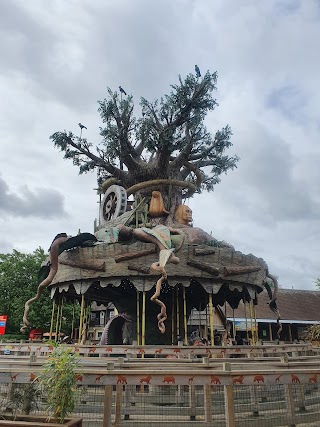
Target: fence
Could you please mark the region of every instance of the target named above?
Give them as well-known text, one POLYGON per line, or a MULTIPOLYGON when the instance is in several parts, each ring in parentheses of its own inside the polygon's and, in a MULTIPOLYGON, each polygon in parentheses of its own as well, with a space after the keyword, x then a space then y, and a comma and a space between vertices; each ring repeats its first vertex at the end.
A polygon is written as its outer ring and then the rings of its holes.
MULTIPOLYGON (((305 344, 281 344, 267 345, 245 346, 220 346, 208 347, 204 346, 200 347, 184 346, 125 346, 121 345, 117 346, 103 346, 67 345, 74 352, 84 356, 102 355, 117 356, 128 356, 126 355, 159 357, 166 356, 188 357, 199 356, 208 356, 216 358, 225 358, 232 355, 240 355, 248 357, 257 356, 270 356, 288 354, 303 355, 307 355, 318 350, 313 348, 311 344, 307 343, 305 344)), ((26 343, 15 344, 9 343, 0 343, 0 354, 23 355, 29 355, 32 353, 40 355, 49 353, 53 350, 52 346, 41 343, 36 344, 26 343)))
MULTIPOLYGON (((195 349, 202 353, 189 355, 192 349, 180 348, 181 352, 173 353, 174 348, 169 348, 155 357, 156 348, 143 347, 144 353, 138 348, 113 348, 112 354, 121 353, 127 357, 99 357, 87 347, 77 353, 87 354, 81 358, 81 367, 78 375, 79 399, 75 414, 84 418, 84 426, 96 427, 149 425, 148 427, 165 425, 170 426, 262 427, 285 426, 304 426, 320 427, 320 392, 318 386, 320 375, 320 355, 313 352, 311 346, 278 346, 276 353, 271 347, 264 352, 257 347, 241 348, 241 353, 235 348, 222 354, 223 358, 214 356, 212 349, 195 349), (167 350, 178 358, 162 358, 167 350)), ((30 391, 46 357, 41 355, 51 350, 42 346, 37 353, 30 347, 30 356, 14 354, 0 356, 0 412, 14 411, 14 392, 23 396, 19 399, 26 405, 30 391)), ((44 405, 45 395, 39 396, 33 413, 44 413, 44 405)), ((101 352, 99 356, 104 356, 110 353, 101 352)), ((20 405, 19 411, 27 409, 20 405)))

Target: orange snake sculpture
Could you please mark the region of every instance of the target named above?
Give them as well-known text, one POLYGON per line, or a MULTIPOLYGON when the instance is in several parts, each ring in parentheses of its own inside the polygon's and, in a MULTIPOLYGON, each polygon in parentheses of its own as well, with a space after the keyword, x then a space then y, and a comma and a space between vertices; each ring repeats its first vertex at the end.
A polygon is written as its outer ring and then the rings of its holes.
POLYGON ((23 322, 24 326, 19 330, 25 333, 30 326, 30 322, 28 320, 29 309, 31 304, 39 299, 43 290, 52 282, 58 270, 58 257, 63 251, 77 247, 86 245, 87 246, 97 241, 96 237, 90 233, 81 233, 76 236, 69 236, 65 233, 61 233, 56 235, 49 249, 50 257, 49 265, 42 266, 38 274, 38 279, 42 280, 38 286, 36 295, 25 303, 25 308, 23 318, 23 322))
POLYGON ((58 270, 58 265, 59 245, 63 243, 71 237, 66 235, 58 235, 54 240, 50 248, 50 270, 48 276, 39 284, 36 295, 25 303, 25 308, 24 312, 23 319, 24 326, 19 331, 24 332, 30 327, 30 323, 28 320, 28 315, 31 304, 39 299, 43 290, 51 283, 58 270))

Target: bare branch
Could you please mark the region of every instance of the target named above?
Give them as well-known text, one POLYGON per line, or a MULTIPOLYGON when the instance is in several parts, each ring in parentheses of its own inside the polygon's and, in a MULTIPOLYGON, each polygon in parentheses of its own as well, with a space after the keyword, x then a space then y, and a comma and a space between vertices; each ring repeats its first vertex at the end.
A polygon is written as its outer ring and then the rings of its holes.
POLYGON ((67 134, 64 134, 64 136, 67 140, 67 144, 71 146, 76 149, 79 153, 87 157, 95 162, 100 168, 104 169, 109 173, 117 177, 121 180, 121 179, 125 180, 126 178, 127 172, 121 170, 105 160, 105 159, 97 156, 91 152, 87 149, 82 147, 82 145, 80 144, 75 143, 67 134))

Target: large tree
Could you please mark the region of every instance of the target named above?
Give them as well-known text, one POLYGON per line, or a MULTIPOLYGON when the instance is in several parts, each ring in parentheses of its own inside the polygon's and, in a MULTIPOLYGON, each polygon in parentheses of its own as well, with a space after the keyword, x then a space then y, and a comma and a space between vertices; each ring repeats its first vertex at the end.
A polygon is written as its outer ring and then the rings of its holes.
MULTIPOLYGON (((40 247, 31 254, 25 254, 15 250, 11 253, 5 254, 0 254, 0 300, 1 314, 6 314, 8 317, 6 332, 10 333, 18 333, 20 329, 23 315, 25 301, 34 295, 37 284, 37 273, 41 264, 45 260, 46 255, 40 247)), ((35 305, 35 309, 32 312, 32 324, 36 327, 42 326, 46 323, 47 317, 50 319, 51 304, 47 299, 39 304, 35 305)))
POLYGON ((154 181, 152 186, 143 192, 150 195, 151 190, 160 189, 172 213, 177 204, 181 203, 182 198, 205 189, 209 191, 219 182, 221 174, 237 166, 238 156, 228 156, 225 151, 232 145, 230 138, 232 133, 228 124, 212 136, 204 124, 206 115, 218 105, 212 93, 216 90, 217 72, 212 74, 208 71, 201 80, 190 73, 184 80, 179 76, 179 83, 171 86, 171 93, 152 103, 141 97, 141 118, 135 118, 133 98, 108 89, 108 97, 99 102, 99 110, 104 126, 100 128, 100 133, 103 138, 99 146, 94 146, 85 138, 66 131, 54 133, 51 137, 56 147, 64 152, 64 158, 73 160, 74 165, 78 166, 81 174, 97 169, 103 179, 114 178, 131 193, 143 189, 145 181, 154 181))
MULTIPOLYGON (((19 333, 22 324, 25 302, 35 295, 38 285, 38 272, 41 265, 47 257, 47 255, 42 248, 38 248, 32 253, 28 254, 13 250, 12 253, 0 254, 0 315, 8 315, 6 333, 19 333)), ((50 326, 52 304, 49 291, 45 289, 39 301, 36 302, 31 306, 29 318, 32 328, 41 328, 45 331, 48 331, 50 326)), ((63 332, 69 332, 71 328, 72 316, 72 307, 65 306, 63 314, 64 315, 63 332)))

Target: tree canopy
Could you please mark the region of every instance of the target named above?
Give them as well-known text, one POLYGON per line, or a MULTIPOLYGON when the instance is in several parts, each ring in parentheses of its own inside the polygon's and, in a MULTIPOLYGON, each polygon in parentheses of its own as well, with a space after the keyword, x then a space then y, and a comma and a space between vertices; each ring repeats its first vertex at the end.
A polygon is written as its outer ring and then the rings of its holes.
MULTIPOLYGON (((230 138, 232 134, 229 124, 217 131, 214 136, 208 131, 204 123, 206 115, 218 105, 212 93, 216 90, 217 74, 208 72, 200 79, 189 73, 184 81, 179 75, 179 83, 172 85, 170 93, 153 102, 149 102, 144 98, 140 99, 141 118, 135 117, 133 97, 114 92, 108 87, 106 99, 98 101, 100 114, 103 124, 100 128, 101 143, 96 147, 85 138, 66 131, 57 131, 50 137, 57 148, 64 152, 64 158, 72 160, 74 165, 78 166, 80 174, 97 169, 102 180, 113 177, 127 189, 141 182, 173 179, 180 182, 190 183, 186 188, 199 192, 204 189, 210 191, 221 180, 220 176, 236 166, 238 159, 237 155, 229 156, 226 152, 232 145, 230 138)), ((186 194, 186 190, 180 187, 181 198, 186 194)))
MULTIPOLYGON (((38 272, 41 265, 47 257, 47 255, 42 248, 38 248, 33 253, 27 254, 15 250, 11 253, 5 254, 0 254, 0 314, 8 316, 6 328, 6 333, 14 334, 19 333, 22 324, 25 302, 34 296, 36 292, 38 284, 38 272)), ((34 303, 31 308, 29 318, 32 328, 41 328, 48 332, 50 327, 52 303, 48 289, 44 291, 40 300, 34 303)), ((72 308, 65 305, 64 312, 65 321, 63 325, 67 331, 71 329, 71 317, 72 308)))

